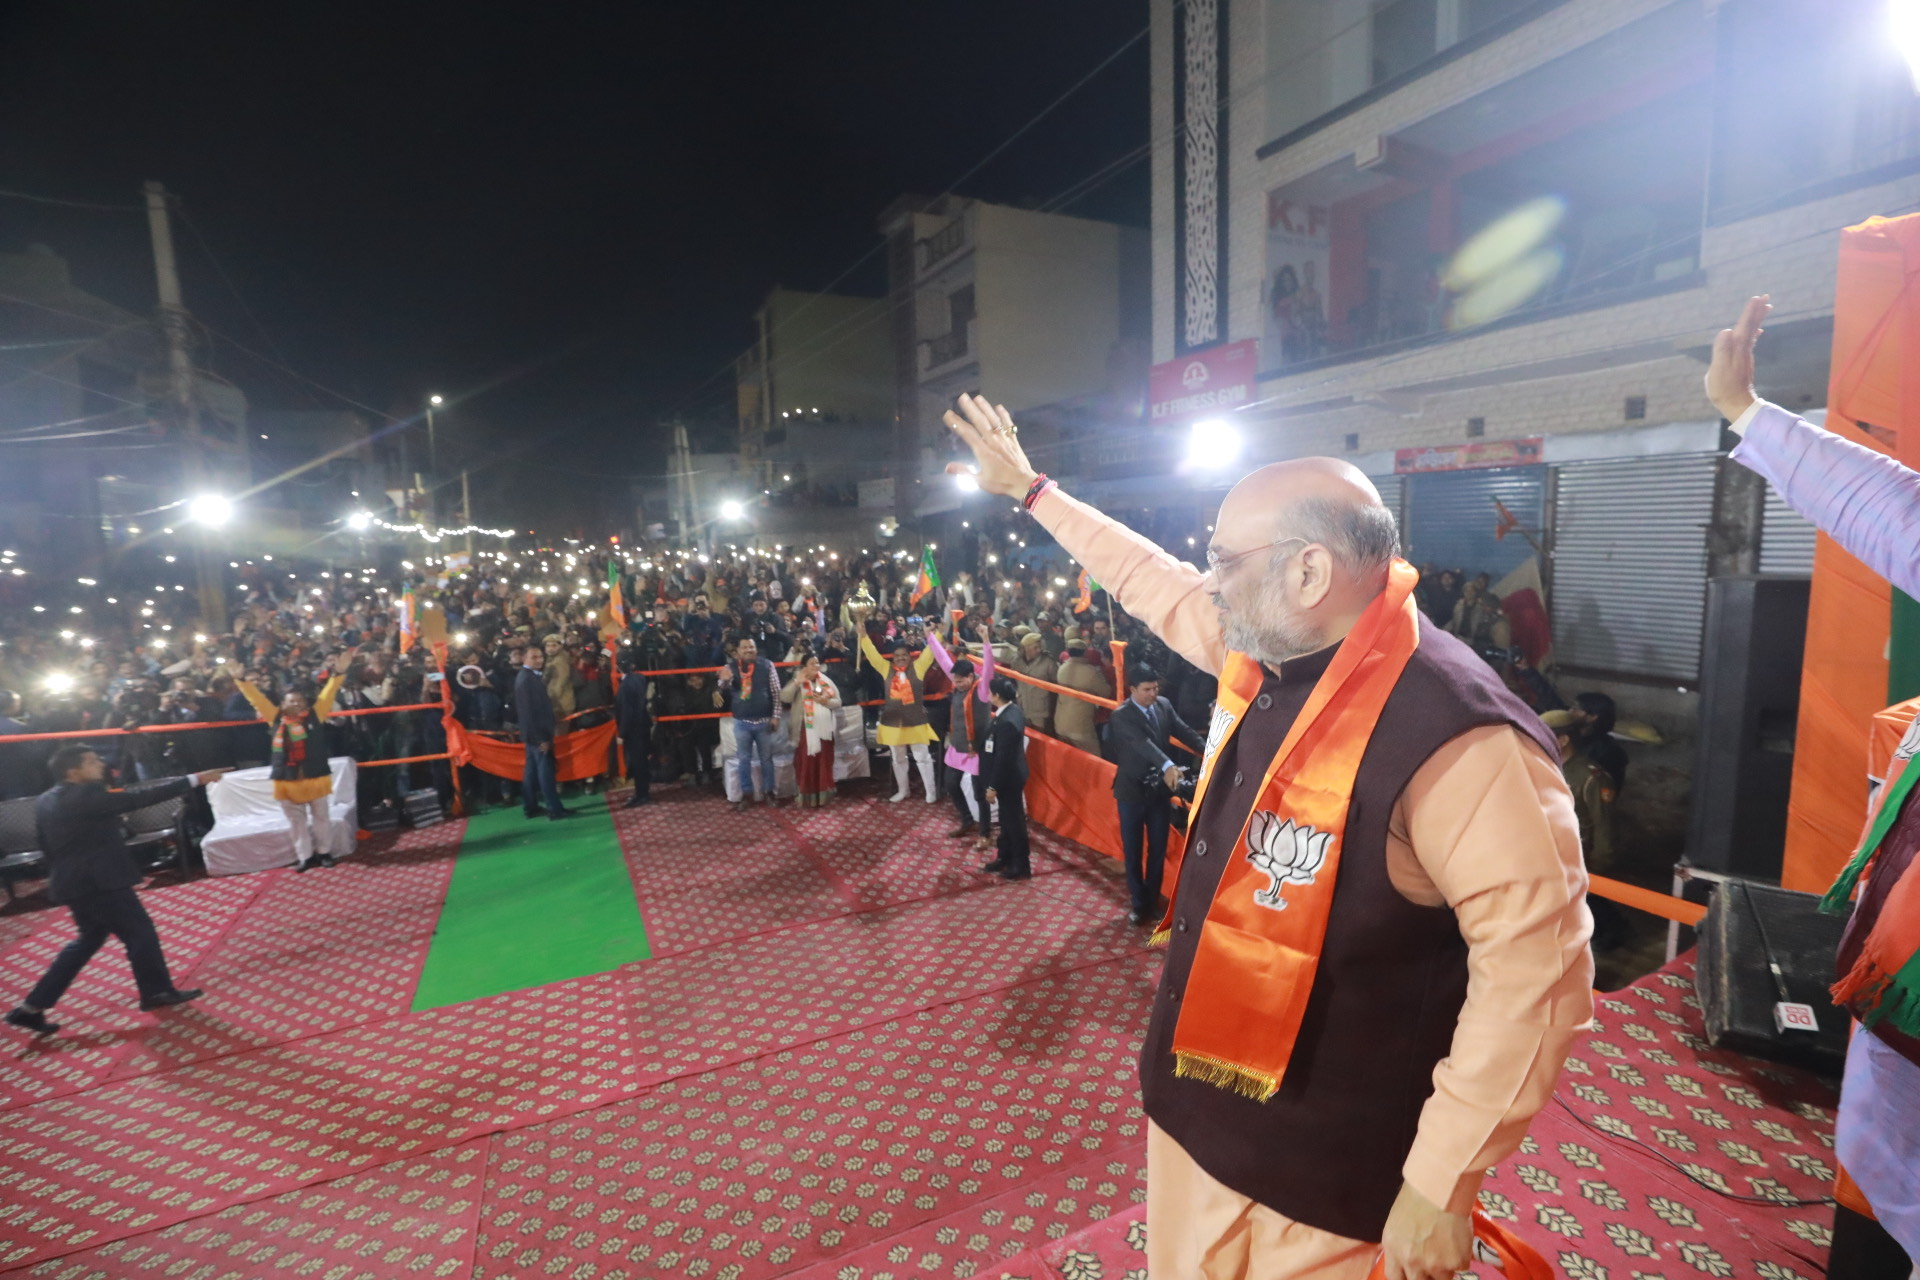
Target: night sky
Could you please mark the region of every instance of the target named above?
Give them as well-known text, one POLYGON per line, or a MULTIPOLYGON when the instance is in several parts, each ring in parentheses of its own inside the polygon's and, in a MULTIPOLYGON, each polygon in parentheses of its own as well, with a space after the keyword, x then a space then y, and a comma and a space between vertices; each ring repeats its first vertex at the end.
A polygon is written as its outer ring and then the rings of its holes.
MULTIPOLYGON (((149 177, 179 193, 192 225, 176 227, 188 306, 216 334, 206 360, 264 407, 329 408, 340 401, 241 352, 237 342, 378 410, 405 415, 432 389, 458 399, 440 439, 490 471, 475 516, 573 526, 594 519, 582 477, 662 471, 655 423, 678 412, 720 448, 732 433, 731 359, 750 339, 750 315, 768 287, 822 288, 876 244, 875 213, 902 191, 940 192, 1146 25, 1146 0, 787 4, 105 3, 50 0, 0 11, 0 188, 115 204, 135 202, 149 177)), ((960 190, 1008 203, 1049 201, 1148 140, 1148 55, 1145 37, 960 190)), ((151 258, 142 214, 40 206, 0 197, 0 252, 43 241, 69 259, 80 287, 143 313, 153 306, 151 258)), ((1063 211, 1145 225, 1149 166, 1140 161, 1063 211)), ((839 288, 879 294, 885 276, 877 253, 839 288)))

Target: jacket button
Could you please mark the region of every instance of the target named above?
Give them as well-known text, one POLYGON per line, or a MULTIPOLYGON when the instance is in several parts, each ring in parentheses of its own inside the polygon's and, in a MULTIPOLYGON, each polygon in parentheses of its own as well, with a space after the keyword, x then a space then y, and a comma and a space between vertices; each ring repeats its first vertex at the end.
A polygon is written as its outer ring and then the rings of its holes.
POLYGON ((1256 700, 1256 704, 1259 709, 1265 710, 1270 708, 1272 703, 1272 699, 1270 695, 1263 693, 1256 700))
POLYGON ((1244 781, 1244 773, 1237 770, 1232 782, 1236 786, 1242 785, 1244 781))
POLYGON ((1178 989, 1167 987, 1168 999, 1176 1003, 1180 997, 1180 993, 1178 989))
POLYGON ((1187 920, 1183 917, 1176 920, 1176 927, 1178 931, 1183 933, 1188 931, 1188 925, 1187 920))
POLYGON ((1207 849, 1207 842, 1201 839, 1195 846, 1193 851, 1196 856, 1205 856, 1207 849))

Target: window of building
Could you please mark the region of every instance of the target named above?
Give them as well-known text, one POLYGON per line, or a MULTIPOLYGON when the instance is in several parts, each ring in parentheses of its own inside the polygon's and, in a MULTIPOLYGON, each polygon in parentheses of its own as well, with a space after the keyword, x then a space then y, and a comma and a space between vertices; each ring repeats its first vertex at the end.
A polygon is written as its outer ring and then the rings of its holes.
POLYGON ((1399 177, 1325 208, 1276 190, 1269 198, 1265 360, 1272 369, 1484 324, 1555 305, 1604 303, 1608 297, 1690 277, 1697 269, 1710 105, 1706 86, 1696 85, 1611 114, 1604 98, 1589 104, 1589 122, 1558 135, 1524 136, 1533 144, 1513 152, 1501 137, 1451 154, 1427 152, 1434 175, 1422 183, 1399 177), (1476 258, 1491 273, 1468 279, 1459 270, 1476 258), (1475 253, 1458 253, 1478 236, 1475 253))
POLYGON ((1451 48, 1539 5, 1540 0, 1269 0, 1267 13, 1269 136, 1279 137, 1377 87, 1405 76, 1451 48))
POLYGON ((1717 100, 1715 104, 1709 217, 1716 222, 1736 221, 1827 188, 1842 189, 1849 177, 1920 161, 1920 104, 1910 74, 1888 35, 1887 5, 1881 0, 1744 0, 1717 11, 1717 100))

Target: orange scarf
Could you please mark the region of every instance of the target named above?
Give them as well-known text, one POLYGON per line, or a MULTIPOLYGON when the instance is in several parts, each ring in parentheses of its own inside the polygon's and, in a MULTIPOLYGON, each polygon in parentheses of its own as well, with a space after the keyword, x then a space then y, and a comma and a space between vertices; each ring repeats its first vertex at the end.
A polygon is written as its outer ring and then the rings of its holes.
MULTIPOLYGON (((1419 576, 1410 564, 1395 559, 1384 592, 1364 612, 1311 692, 1262 779, 1260 791, 1206 914, 1174 1034, 1175 1075, 1199 1079, 1264 1102, 1279 1091, 1319 964, 1344 843, 1345 826, 1360 763, 1386 701, 1418 644, 1418 618, 1411 591, 1419 576)), ((1262 665, 1242 652, 1228 654, 1192 812, 1199 814, 1220 749, 1238 728, 1263 679, 1262 665)), ((1170 856, 1168 875, 1177 886, 1180 856, 1170 856)), ((1169 923, 1163 921, 1154 941, 1169 938, 1169 923)))

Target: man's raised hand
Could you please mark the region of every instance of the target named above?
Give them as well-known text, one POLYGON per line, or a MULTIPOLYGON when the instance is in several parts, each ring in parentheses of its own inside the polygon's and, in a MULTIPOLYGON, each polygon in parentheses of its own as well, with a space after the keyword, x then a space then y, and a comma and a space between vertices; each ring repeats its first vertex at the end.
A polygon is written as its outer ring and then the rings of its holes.
POLYGON ((1704 379, 1707 397, 1728 421, 1736 420, 1754 400, 1754 345, 1763 331, 1761 327, 1771 309, 1770 295, 1759 295, 1748 299, 1735 326, 1720 332, 1714 340, 1710 365, 1704 379))
MULTIPOLYGON (((962 393, 956 400, 960 412, 946 411, 943 420, 973 452, 978 483, 982 490, 1018 500, 1024 498, 1036 475, 1018 441, 1015 424, 1005 407, 992 405, 984 397, 962 393)), ((957 462, 946 465, 948 474, 959 474, 968 470, 966 464, 957 462)))

